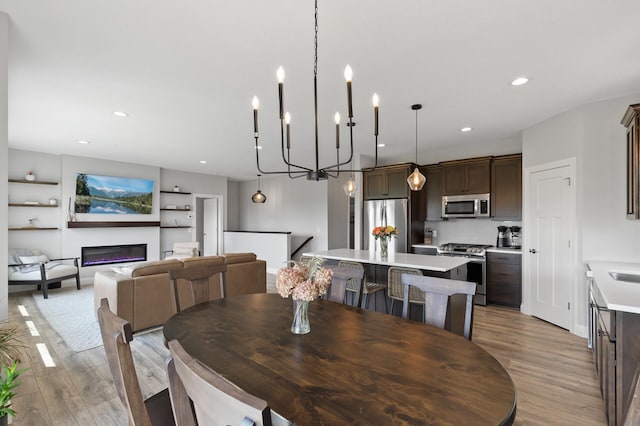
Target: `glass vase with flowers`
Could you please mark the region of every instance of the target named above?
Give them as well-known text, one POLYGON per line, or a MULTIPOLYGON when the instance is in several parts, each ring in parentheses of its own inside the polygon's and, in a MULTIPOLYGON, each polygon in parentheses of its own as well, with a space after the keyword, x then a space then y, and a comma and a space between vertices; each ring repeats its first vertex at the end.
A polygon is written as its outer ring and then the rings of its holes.
POLYGON ((322 267, 324 260, 314 256, 307 264, 295 261, 290 261, 288 266, 278 269, 276 276, 276 287, 279 293, 283 298, 292 297, 294 306, 294 317, 291 329, 292 333, 297 334, 306 334, 310 332, 310 325, 308 317, 308 304, 322 295, 325 295, 331 283, 332 275, 332 270, 322 267))
POLYGON ((384 258, 388 258, 388 246, 389 242, 392 237, 397 237, 398 233, 398 228, 391 226, 380 226, 376 227, 372 230, 372 234, 377 241, 378 239, 380 243, 381 257, 384 258))

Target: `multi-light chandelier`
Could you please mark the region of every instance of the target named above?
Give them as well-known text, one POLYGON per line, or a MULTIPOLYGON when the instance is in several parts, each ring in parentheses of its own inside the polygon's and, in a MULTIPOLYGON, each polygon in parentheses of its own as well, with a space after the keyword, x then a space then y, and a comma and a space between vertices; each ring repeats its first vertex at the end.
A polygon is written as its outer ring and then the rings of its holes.
MULTIPOLYGON (((281 131, 281 149, 282 157, 287 169, 280 171, 271 171, 261 170, 259 158, 259 148, 258 116, 259 102, 257 97, 253 98, 252 103, 254 115, 254 132, 257 170, 263 175, 276 174, 286 174, 291 178, 306 176, 308 180, 320 181, 339 176, 340 172, 362 172, 363 170, 356 170, 342 167, 350 163, 353 157, 353 128, 355 124, 353 120, 352 97, 352 79, 353 73, 349 64, 345 68, 344 75, 347 85, 347 113, 350 142, 348 159, 340 161, 340 125, 341 117, 339 113, 335 113, 335 124, 336 134, 335 138, 336 158, 335 164, 320 168, 319 160, 318 111, 317 88, 318 40, 318 0, 315 0, 314 67, 313 71, 314 89, 315 148, 315 167, 306 167, 290 162, 291 139, 290 135, 291 117, 284 107, 284 85, 285 73, 283 68, 279 67, 276 74, 278 83, 279 103, 279 115, 281 131)), ((374 110, 375 161, 373 167, 364 170, 372 170, 377 167, 378 155, 378 121, 379 99, 378 95, 374 94, 372 99, 374 110)), ((344 188, 347 195, 353 196, 356 188, 354 180, 349 180, 344 188)))

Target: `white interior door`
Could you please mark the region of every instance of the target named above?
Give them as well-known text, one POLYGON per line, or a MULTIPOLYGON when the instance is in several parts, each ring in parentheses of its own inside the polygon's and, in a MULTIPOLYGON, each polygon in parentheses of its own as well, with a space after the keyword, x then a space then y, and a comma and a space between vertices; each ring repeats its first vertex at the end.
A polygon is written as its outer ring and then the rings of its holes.
POLYGON ((573 284, 572 277, 574 244, 570 241, 573 231, 572 203, 573 197, 571 166, 565 166, 533 172, 530 176, 530 199, 528 211, 530 233, 530 241, 525 244, 525 255, 529 256, 531 293, 531 314, 561 327, 569 329, 571 325, 570 304, 573 284))
POLYGON ((206 256, 219 255, 219 250, 218 243, 219 239, 218 218, 218 198, 203 199, 203 255, 206 256))

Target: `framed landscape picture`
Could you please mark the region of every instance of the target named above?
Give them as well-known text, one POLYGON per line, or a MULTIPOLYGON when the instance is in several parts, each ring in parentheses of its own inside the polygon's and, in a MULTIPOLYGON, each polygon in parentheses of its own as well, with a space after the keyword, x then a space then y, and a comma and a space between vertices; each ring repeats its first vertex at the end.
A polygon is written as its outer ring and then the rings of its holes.
POLYGON ((104 176, 78 173, 76 177, 75 206, 75 213, 110 214, 151 214, 154 181, 146 179, 104 176))

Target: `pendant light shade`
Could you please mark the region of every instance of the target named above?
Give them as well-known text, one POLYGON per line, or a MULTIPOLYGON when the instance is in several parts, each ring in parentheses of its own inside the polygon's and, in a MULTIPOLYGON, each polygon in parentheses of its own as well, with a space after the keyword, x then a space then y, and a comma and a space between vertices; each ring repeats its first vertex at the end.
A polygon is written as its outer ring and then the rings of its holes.
MULTIPOLYGON (((420 172, 418 167, 416 167, 411 175, 407 179, 408 185, 412 191, 420 191, 424 186, 426 182, 426 177, 420 172)), ((418 161, 417 156, 418 148, 418 111, 422 108, 422 104, 415 104, 410 107, 416 112, 416 137, 415 150, 416 148, 415 162, 417 165, 418 161)))
POLYGON ((253 194, 251 198, 253 203, 265 203, 267 198, 261 191, 260 186, 260 176, 262 175, 257 175, 258 177, 258 187, 257 192, 253 194))
POLYGON ((412 191, 420 191, 424 186, 426 182, 426 177, 420 173, 419 169, 416 167, 411 175, 407 179, 408 185, 412 191))
POLYGON ((352 174, 349 180, 343 185, 343 189, 346 195, 354 199, 357 188, 358 188, 356 182, 355 182, 353 174, 352 174))

